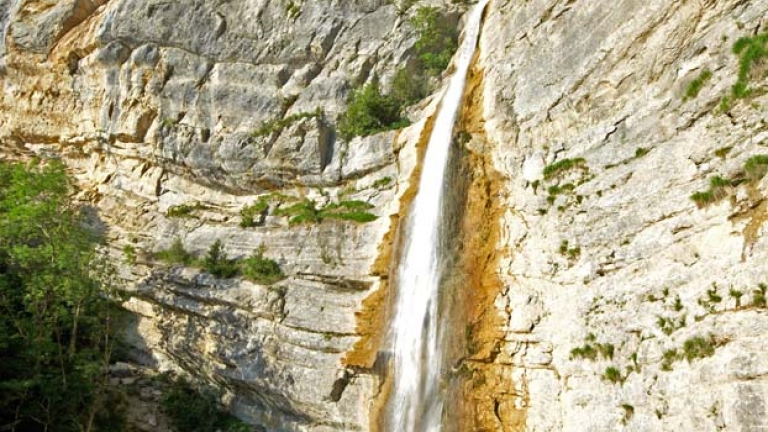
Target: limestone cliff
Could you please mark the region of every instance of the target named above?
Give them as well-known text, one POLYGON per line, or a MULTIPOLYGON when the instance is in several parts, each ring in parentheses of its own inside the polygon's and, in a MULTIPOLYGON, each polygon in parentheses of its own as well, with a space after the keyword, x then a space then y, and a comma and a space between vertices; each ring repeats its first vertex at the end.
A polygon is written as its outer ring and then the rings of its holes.
MULTIPOLYGON (((131 333, 139 357, 159 368, 182 368, 230 391, 233 412, 268 430, 369 430, 382 398, 384 372, 374 364, 387 318, 388 268, 397 226, 412 193, 420 152, 438 97, 423 102, 410 110, 413 126, 347 142, 335 136, 335 125, 352 88, 378 75, 386 85, 396 67, 413 59, 413 31, 406 18, 415 9, 383 0, 161 1, 157 0, 14 0, 0 3, 0 156, 16 158, 36 154, 61 156, 81 183, 81 202, 91 205, 110 241, 109 252, 134 297, 125 305, 136 314, 131 333), (189 268, 164 266, 151 255, 179 238, 190 251, 201 253, 221 239, 230 257, 244 257, 264 244, 266 256, 279 262, 288 278, 270 287, 238 279, 222 280, 189 268), (297 226, 275 212, 287 197, 310 198, 320 206, 345 200, 369 201, 378 219, 367 224, 331 220, 297 226), (275 192, 255 227, 241 228, 239 210, 275 192), (181 217, 171 211, 182 204, 191 209, 181 217)), ((768 246, 764 232, 767 180, 744 166, 751 157, 768 153, 765 60, 758 60, 747 76, 752 93, 740 98, 730 96, 739 76, 739 56, 731 49, 738 38, 768 32, 768 4, 760 1, 574 0, 491 0, 459 130, 462 183, 456 201, 463 219, 456 273, 461 294, 454 331, 461 343, 452 383, 457 430, 732 430, 755 431, 767 426, 768 382, 766 293, 768 246), (712 198, 693 202, 691 195, 714 187, 712 198)), ((467 6, 446 1, 441 6, 459 15, 467 6)))

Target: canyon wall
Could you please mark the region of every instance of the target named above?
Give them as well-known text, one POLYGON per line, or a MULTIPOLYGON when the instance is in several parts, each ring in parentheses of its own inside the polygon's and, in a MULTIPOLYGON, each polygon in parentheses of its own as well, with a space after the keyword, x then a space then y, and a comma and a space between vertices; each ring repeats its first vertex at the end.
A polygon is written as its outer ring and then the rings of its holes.
MULTIPOLYGON (((420 5, 439 5, 458 18, 467 5, 421 1, 410 8, 384 1, 16 0, 0 3, 0 156, 15 159, 36 154, 63 157, 81 187, 77 199, 91 210, 93 224, 104 231, 121 280, 134 297, 125 304, 135 317, 129 330, 136 357, 158 368, 182 369, 226 389, 233 413, 267 430, 369 430, 386 392, 383 348, 389 301, 389 263, 398 224, 414 191, 419 159, 441 91, 408 110, 413 126, 347 142, 336 136, 335 126, 353 88, 377 76, 386 89, 395 69, 414 60, 414 32, 407 19, 420 5), (246 257, 264 246, 264 255, 278 262, 288 278, 273 285, 213 277, 195 269, 163 264, 155 256, 179 238, 188 250, 201 255, 218 239, 232 258, 246 257), (377 219, 368 223, 333 220, 297 225, 274 210, 287 207, 293 199, 312 199, 318 208, 347 200, 367 201, 377 219), (264 197, 269 202, 253 227, 240 227, 240 210, 264 197)), ((768 262, 763 228, 768 180, 744 166, 753 155, 768 154, 765 62, 758 59, 747 75, 752 93, 740 99, 730 95, 739 77, 739 57, 731 49, 738 38, 766 32, 768 5, 760 1, 574 0, 491 0, 459 130, 464 178, 456 280, 466 301, 455 330, 466 346, 451 378, 460 388, 451 404, 457 430, 541 431, 632 430, 758 430, 764 428, 768 401, 765 289, 768 262), (712 198, 694 202, 690 196, 714 187, 712 198)))

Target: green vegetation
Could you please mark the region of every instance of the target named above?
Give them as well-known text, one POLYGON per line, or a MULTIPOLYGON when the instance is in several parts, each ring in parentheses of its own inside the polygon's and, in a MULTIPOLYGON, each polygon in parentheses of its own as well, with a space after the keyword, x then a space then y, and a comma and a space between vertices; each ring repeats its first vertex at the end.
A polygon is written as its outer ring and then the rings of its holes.
POLYGON ((635 410, 633 406, 629 404, 625 403, 623 403, 620 407, 624 410, 624 414, 622 418, 621 423, 625 425, 632 419, 635 410))
POLYGON ((729 296, 735 299, 735 306, 737 309, 741 307, 741 297, 745 294, 741 291, 737 290, 733 288, 732 287, 729 291, 729 296))
POLYGON ((565 159, 552 164, 545 167, 543 171, 544 178, 547 180, 554 178, 574 169, 579 169, 588 171, 588 167, 586 165, 586 160, 582 158, 576 158, 574 159, 565 159))
POLYGON ((136 264, 137 258, 137 256, 136 251, 134 247, 130 245, 127 245, 123 247, 122 252, 123 250, 123 255, 127 263, 132 265, 136 264))
POLYGON ((208 432, 212 431, 231 432, 247 432, 251 430, 250 426, 224 412, 218 401, 218 396, 214 391, 208 388, 198 388, 181 376, 175 379, 166 378, 170 387, 161 400, 161 405, 164 413, 169 416, 176 430, 187 432, 208 432))
POLYGON ((697 359, 713 356, 717 345, 711 336, 705 337, 697 336, 688 339, 684 342, 682 350, 675 350, 675 349, 664 351, 661 369, 665 371, 670 371, 675 361, 686 359, 689 363, 697 359))
POLYGON ((176 238, 169 249, 163 250, 156 253, 156 258, 169 264, 178 264, 186 266, 191 265, 194 261, 194 256, 188 252, 186 250, 180 238, 176 238))
POLYGON ((241 270, 245 278, 260 284, 270 285, 284 279, 285 277, 278 263, 273 260, 264 257, 265 247, 262 246, 256 250, 252 256, 242 261, 241 266, 241 270))
POLYGON ((683 349, 683 357, 689 362, 699 358, 711 357, 715 351, 715 345, 711 336, 707 338, 699 337, 698 336, 689 339, 684 342, 683 349))
POLYGON ((345 141, 357 136, 367 136, 384 131, 402 128, 408 125, 409 121, 402 114, 403 104, 392 95, 382 95, 378 81, 374 81, 354 91, 345 113, 341 116, 338 127, 339 134, 345 141))
POLYGON ((712 77, 712 72, 708 69, 706 69, 700 73, 700 75, 689 83, 686 89, 684 100, 693 99, 697 97, 706 82, 712 77))
POLYGON ((239 226, 245 228, 256 226, 256 217, 262 215, 268 211, 270 196, 262 196, 252 205, 242 208, 240 212, 241 220, 239 226))
POLYGON ((721 113, 727 113, 731 108, 731 101, 730 97, 726 96, 722 97, 720 102, 719 107, 721 113))
POLYGON ((108 384, 107 368, 115 348, 119 313, 115 301, 117 294, 111 278, 114 273, 102 260, 96 258, 95 250, 101 239, 87 228, 83 213, 68 200, 72 189, 62 164, 54 161, 35 161, 29 164, 0 162, 0 430, 33 432, 52 431, 65 432, 105 430, 121 430, 120 408, 108 384))
POLYGON ((285 6, 285 11, 289 18, 292 19, 296 19, 301 13, 301 7, 299 4, 295 3, 291 0, 288 0, 288 1, 285 6))
MULTIPOLYGON (((357 136, 367 136, 385 131, 403 128, 410 124, 403 112, 405 108, 424 98, 430 91, 429 79, 438 75, 447 67, 457 47, 458 35, 456 29, 442 15, 438 8, 430 7, 422 7, 417 10, 410 21, 418 36, 415 47, 418 58, 415 63, 397 70, 392 78, 390 94, 383 94, 376 78, 367 84, 354 90, 351 95, 347 110, 339 119, 338 130, 340 138, 349 140, 357 136)), ((403 1, 401 8, 402 12, 411 6, 411 1, 403 1)))
POLYGON ((211 246, 202 261, 202 269, 207 272, 218 278, 231 278, 237 275, 239 270, 236 260, 228 259, 224 251, 224 245, 220 240, 216 240, 211 246))
POLYGON ((572 349, 570 353, 570 358, 572 359, 581 358, 595 361, 598 355, 605 359, 613 359, 615 350, 614 345, 609 343, 597 343, 594 334, 591 334, 587 336, 586 342, 583 346, 572 349))
POLYGON ((605 370, 603 377, 606 380, 614 384, 619 383, 623 383, 624 379, 620 371, 617 367, 613 366, 608 366, 605 370))
POLYGON ((306 223, 319 223, 326 219, 336 219, 345 220, 363 223, 375 220, 376 216, 366 211, 374 208, 371 204, 361 201, 352 200, 329 204, 318 210, 315 202, 311 200, 305 200, 285 208, 280 208, 273 213, 279 216, 288 216, 290 225, 306 223))
POLYGON ((768 171, 768 155, 756 155, 746 160, 744 167, 744 170, 748 179, 754 181, 762 179, 768 171))
POLYGON ((454 53, 458 47, 458 34, 455 26, 448 22, 435 7, 420 7, 410 21, 419 36, 415 45, 420 60, 428 74, 433 76, 442 72, 448 65, 454 53))
POLYGON ((733 47, 733 51, 739 58, 739 68, 738 79, 732 88, 732 93, 735 98, 745 98, 751 95, 754 90, 749 87, 749 82, 752 77, 753 67, 762 64, 768 56, 768 33, 749 37, 743 37, 737 40, 733 47))
POLYGON ((715 155, 716 156, 722 159, 725 159, 726 157, 730 152, 733 148, 732 146, 728 146, 717 149, 714 153, 715 155))
POLYGON ((684 315, 676 320, 667 317, 657 316, 657 324, 661 329, 665 335, 669 336, 675 331, 685 326, 687 317, 684 315))
POLYGON ((640 158, 646 155, 650 152, 650 149, 642 147, 640 147, 636 149, 634 158, 640 158))
POLYGON ((429 86, 427 78, 415 67, 410 68, 402 67, 396 72, 391 83, 391 91, 390 95, 397 104, 404 108, 417 102, 427 96, 429 91, 429 86))
POLYGON ((576 259, 580 256, 581 250, 580 246, 569 247, 569 240, 563 240, 560 245, 559 250, 561 254, 566 256, 572 260, 576 259))
POLYGON ((707 191, 694 193, 690 198, 696 203, 698 207, 703 207, 721 200, 727 196, 730 188, 733 184, 733 181, 717 176, 710 178, 710 186, 707 191))
POLYGON ((765 308, 767 303, 766 300, 766 291, 768 290, 768 286, 762 283, 758 285, 758 289, 753 290, 753 296, 751 304, 754 308, 755 307, 765 308))
POLYGON ((257 129, 251 132, 251 136, 255 138, 262 137, 267 137, 282 132, 285 128, 302 119, 309 118, 315 118, 322 119, 323 115, 323 111, 318 107, 314 112, 304 112, 293 114, 281 119, 273 119, 266 122, 257 129))
POLYGON ((208 207, 200 203, 196 203, 192 205, 183 204, 176 206, 169 207, 166 213, 166 217, 175 217, 179 218, 192 217, 194 212, 198 210, 204 210, 208 208, 208 207))
POLYGON ((375 181, 371 186, 375 189, 381 189, 391 184, 392 180, 392 178, 388 176, 382 178, 375 181))

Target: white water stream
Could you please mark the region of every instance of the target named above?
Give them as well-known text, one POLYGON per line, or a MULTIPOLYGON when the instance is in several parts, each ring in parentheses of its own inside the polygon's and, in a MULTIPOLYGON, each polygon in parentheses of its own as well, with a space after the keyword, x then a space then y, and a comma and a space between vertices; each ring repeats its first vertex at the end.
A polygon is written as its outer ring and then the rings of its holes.
POLYGON ((456 117, 460 110, 468 69, 476 50, 484 10, 489 0, 481 0, 471 13, 466 24, 464 38, 458 51, 454 74, 443 97, 424 160, 418 192, 413 202, 405 236, 403 252, 397 274, 398 293, 394 313, 393 344, 394 366, 394 386, 389 409, 388 430, 394 432, 431 432, 440 430, 443 404, 441 382, 442 354, 437 306, 441 268, 440 230, 443 211, 444 180, 456 117))

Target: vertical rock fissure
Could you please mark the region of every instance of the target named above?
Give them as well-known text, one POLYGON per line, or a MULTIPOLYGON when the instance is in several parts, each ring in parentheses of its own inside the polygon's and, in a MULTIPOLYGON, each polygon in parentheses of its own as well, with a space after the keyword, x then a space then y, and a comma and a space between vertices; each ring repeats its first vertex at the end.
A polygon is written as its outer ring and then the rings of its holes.
POLYGON ((443 404, 441 327, 438 304, 446 243, 450 234, 444 221, 446 167, 448 163, 455 122, 461 107, 467 74, 475 52, 482 22, 483 11, 489 0, 482 0, 471 13, 467 22, 464 39, 458 53, 455 71, 442 101, 427 148, 417 195, 414 199, 406 226, 406 232, 400 264, 395 273, 397 292, 392 333, 392 341, 394 364, 394 383, 387 415, 388 430, 409 431, 440 431, 443 404))

